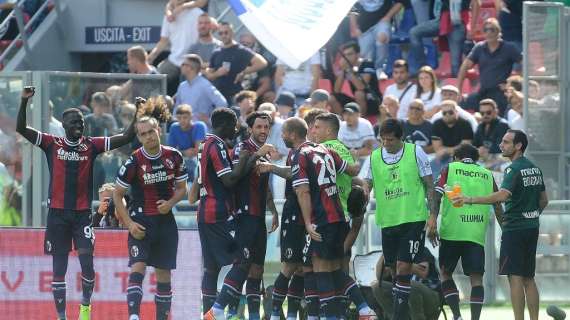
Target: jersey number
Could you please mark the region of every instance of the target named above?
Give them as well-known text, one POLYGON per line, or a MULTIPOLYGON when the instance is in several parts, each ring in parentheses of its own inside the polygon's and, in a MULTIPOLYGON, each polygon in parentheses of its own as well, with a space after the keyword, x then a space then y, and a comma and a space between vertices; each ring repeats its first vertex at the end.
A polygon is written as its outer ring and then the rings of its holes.
POLYGON ((333 183, 331 184, 336 184, 336 172, 333 158, 328 154, 324 154, 324 158, 317 154, 313 158, 313 163, 319 166, 319 174, 317 179, 318 185, 323 185, 333 183))

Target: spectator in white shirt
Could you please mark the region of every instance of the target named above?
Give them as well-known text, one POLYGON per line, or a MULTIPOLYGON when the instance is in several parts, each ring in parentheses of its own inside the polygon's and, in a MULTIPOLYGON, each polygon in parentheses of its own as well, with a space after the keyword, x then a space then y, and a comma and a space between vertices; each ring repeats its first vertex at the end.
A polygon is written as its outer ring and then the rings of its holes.
POLYGON ((441 110, 440 105, 442 101, 441 91, 437 85, 437 78, 435 73, 433 69, 429 66, 424 66, 419 70, 418 77, 418 82, 416 98, 422 99, 424 110, 424 118, 428 120, 436 113, 441 110))
POLYGON ((161 36, 159 41, 151 51, 148 57, 148 61, 151 65, 159 54, 170 47, 170 55, 158 65, 158 72, 167 75, 167 90, 169 95, 173 95, 177 88, 180 78, 180 68, 184 60, 184 55, 187 54, 191 45, 198 41, 198 17, 204 12, 197 7, 203 1, 192 1, 188 2, 181 0, 171 0, 167 6, 167 11, 163 19, 161 30, 161 36), (188 4, 193 2, 193 6, 188 4))
POLYGON ((413 99, 414 100, 417 95, 417 86, 413 82, 409 81, 408 63, 404 60, 400 59, 393 62, 393 70, 392 77, 395 83, 387 87, 383 95, 392 95, 398 98, 400 106, 398 113, 398 119, 406 119, 409 105, 413 99))
MULTIPOLYGON (((450 85, 446 85, 441 88, 441 93, 443 101, 448 100, 454 101, 459 104, 459 91, 456 86, 450 85)), ((472 114, 468 112, 458 105, 455 107, 459 117, 469 122, 474 132, 477 130, 478 124, 477 120, 472 114)), ((442 111, 441 110, 434 114, 430 120, 432 124, 443 117, 442 111)))
POLYGON ((297 99, 296 104, 301 105, 303 104, 304 100, 308 98, 312 91, 316 90, 318 86, 318 82, 320 75, 320 55, 318 51, 308 60, 302 63, 296 70, 289 67, 281 60, 277 60, 275 75, 275 83, 278 94, 282 91, 288 91, 294 93, 297 99))
POLYGON ((507 120, 510 128, 518 130, 524 130, 523 113, 523 104, 524 96, 521 92, 517 91, 513 91, 511 96, 509 100, 511 108, 507 113, 507 120))
POLYGON ((365 157, 370 155, 374 147, 376 141, 371 123, 367 120, 361 117, 360 106, 354 102, 350 102, 345 105, 342 114, 344 121, 341 122, 340 129, 338 135, 338 139, 350 149, 354 159, 357 160, 362 157, 365 157))

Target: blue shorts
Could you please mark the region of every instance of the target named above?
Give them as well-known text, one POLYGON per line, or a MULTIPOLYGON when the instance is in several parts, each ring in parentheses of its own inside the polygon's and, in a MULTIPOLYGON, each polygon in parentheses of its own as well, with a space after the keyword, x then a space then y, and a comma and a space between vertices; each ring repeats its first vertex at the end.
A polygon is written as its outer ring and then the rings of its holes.
POLYGON ((232 264, 235 260, 238 247, 237 243, 233 235, 234 231, 230 222, 219 222, 210 224, 206 223, 199 223, 198 227, 200 238, 203 261, 204 268, 209 269, 216 270, 226 265, 232 264))
POLYGON ((305 245, 305 226, 288 218, 283 215, 281 221, 281 232, 280 239, 281 241, 280 245, 281 251, 281 262, 292 263, 303 263, 303 249, 305 245))
POLYGON ((128 238, 129 256, 129 267, 135 263, 140 262, 144 262, 148 266, 152 266, 156 268, 168 270, 176 269, 176 263, 178 240, 178 231, 176 222, 173 214, 147 216, 139 213, 132 217, 133 221, 138 223, 145 227, 145 237, 140 240, 134 239, 130 233, 128 238))
POLYGON ((520 230, 506 231, 502 232, 500 253, 499 274, 504 275, 514 275, 529 278, 533 278, 535 275, 536 259, 536 251, 539 232, 538 228, 532 228, 520 230))
POLYGON ((415 261, 416 256, 421 256, 425 243, 425 221, 418 222, 411 222, 381 229, 382 237, 382 247, 386 266, 395 267, 398 261, 412 263, 415 261))
POLYGON ((68 254, 72 249, 72 242, 76 250, 80 250, 84 253, 93 253, 95 236, 93 230, 91 218, 91 210, 81 211, 57 209, 50 208, 48 212, 47 221, 47 226, 44 241, 44 250, 45 254, 68 254))
POLYGON ((309 243, 310 243, 309 247, 312 252, 312 256, 325 260, 339 260, 344 258, 344 242, 346 235, 345 230, 346 226, 346 222, 337 222, 316 227, 316 231, 322 236, 322 241, 315 241, 307 237, 309 243))
POLYGON ((265 261, 265 257, 267 245, 267 230, 265 222, 265 216, 259 217, 246 214, 241 214, 236 216, 235 222, 236 228, 236 239, 241 253, 236 257, 240 262, 251 263, 263 266, 265 261))
POLYGON ((441 239, 441 244, 439 250, 439 261, 440 269, 452 275, 460 258, 464 275, 477 274, 483 274, 485 265, 485 256, 484 247, 477 243, 466 241, 453 241, 441 239))

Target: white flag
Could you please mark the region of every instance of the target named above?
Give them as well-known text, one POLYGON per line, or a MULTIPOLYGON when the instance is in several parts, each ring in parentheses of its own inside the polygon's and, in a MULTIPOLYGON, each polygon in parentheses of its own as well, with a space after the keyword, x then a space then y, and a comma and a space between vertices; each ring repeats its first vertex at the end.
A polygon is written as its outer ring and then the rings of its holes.
POLYGON ((227 0, 242 22, 266 48, 292 68, 296 68, 307 60, 325 44, 333 34, 356 0, 227 0))

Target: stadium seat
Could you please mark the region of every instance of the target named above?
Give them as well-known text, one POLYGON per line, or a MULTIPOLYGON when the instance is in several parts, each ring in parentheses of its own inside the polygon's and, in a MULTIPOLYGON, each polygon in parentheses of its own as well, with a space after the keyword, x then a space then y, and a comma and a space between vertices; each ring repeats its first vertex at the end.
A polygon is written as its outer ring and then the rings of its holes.
POLYGON ((465 77, 470 80, 473 81, 478 81, 480 76, 478 66, 475 66, 475 67, 468 70, 467 71, 465 77))
POLYGON ((402 51, 400 45, 401 44, 389 44, 389 55, 384 72, 389 76, 393 75, 392 74, 392 67, 395 60, 402 59, 402 56, 403 58, 402 51))
POLYGON ((400 23, 396 26, 395 30, 392 35, 390 42, 392 44, 398 44, 409 43, 410 39, 409 35, 411 28, 415 26, 416 24, 414 13, 412 8, 409 9, 405 9, 402 16, 400 23))
POLYGON ((323 89, 329 92, 330 93, 332 93, 332 84, 330 80, 329 79, 321 78, 320 78, 318 82, 318 87, 319 89, 323 89))
MULTIPOLYGON (((465 94, 469 94, 473 92, 474 92, 473 87, 471 85, 470 81, 467 79, 463 83, 462 92, 465 94)), ((442 81, 442 86, 447 85, 452 85, 456 87, 459 87, 457 78, 447 78, 442 81)))
POLYGON ((497 16, 496 11, 496 10, 493 5, 492 7, 482 7, 480 10, 479 16, 476 22, 475 27, 475 31, 473 39, 475 41, 482 41, 485 39, 483 31, 483 26, 486 19, 497 16))
POLYGON ((544 50, 540 42, 533 41, 529 43, 529 51, 528 58, 532 72, 536 73, 540 73, 545 71, 544 54, 544 50))
POLYGON ((435 71, 439 79, 442 79, 447 78, 451 76, 451 62, 450 53, 447 51, 441 53, 441 56, 438 68, 435 71))
POLYGON ((342 93, 352 98, 354 98, 354 96, 353 92, 351 88, 348 80, 345 80, 341 88, 341 93, 342 93))
POLYGON ((388 86, 395 83, 396 82, 392 79, 387 79, 379 81, 379 91, 383 94, 388 86))
POLYGON ((484 8, 495 8, 495 0, 481 0, 481 7, 484 8))

